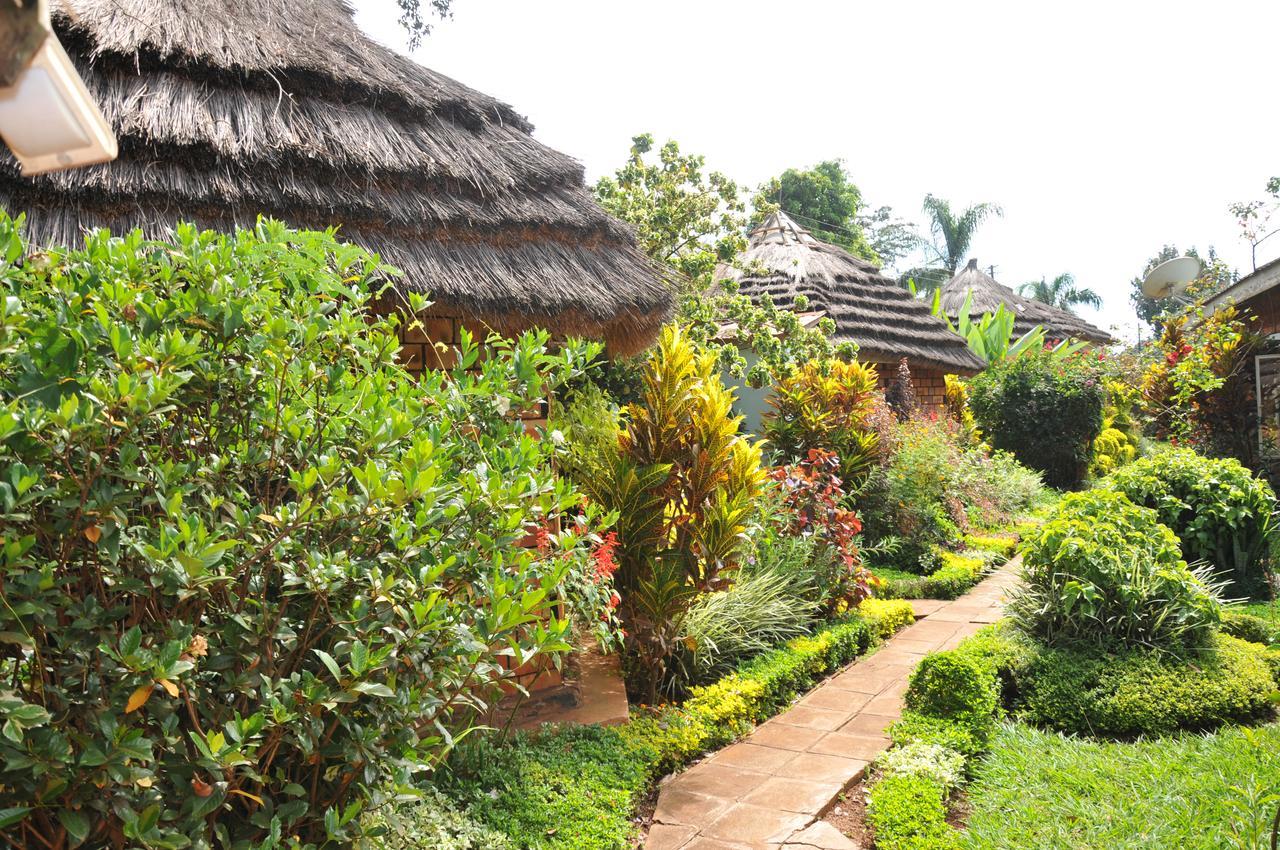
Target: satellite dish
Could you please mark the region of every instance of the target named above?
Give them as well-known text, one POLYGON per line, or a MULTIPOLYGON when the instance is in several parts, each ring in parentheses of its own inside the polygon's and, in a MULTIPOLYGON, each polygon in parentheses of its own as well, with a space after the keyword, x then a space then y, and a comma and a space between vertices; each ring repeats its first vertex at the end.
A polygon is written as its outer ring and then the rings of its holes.
POLYGON ((1164 299, 1181 295, 1200 274, 1202 266, 1200 261, 1194 257, 1184 256, 1163 262, 1150 271, 1143 280, 1141 288, 1145 296, 1155 299, 1164 299))

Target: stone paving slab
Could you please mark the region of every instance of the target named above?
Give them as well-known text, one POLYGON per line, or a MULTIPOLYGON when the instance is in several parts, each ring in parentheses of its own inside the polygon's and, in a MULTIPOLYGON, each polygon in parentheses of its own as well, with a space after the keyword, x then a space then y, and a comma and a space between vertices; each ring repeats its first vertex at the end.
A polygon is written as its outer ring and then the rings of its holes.
POLYGON ((923 654, 951 647, 1002 615, 1005 592, 1016 583, 1020 559, 1014 559, 956 601, 912 600, 918 621, 897 633, 876 651, 822 682, 788 709, 757 728, 743 740, 717 752, 683 772, 667 779, 661 787, 645 850, 860 850, 857 844, 821 819, 840 794, 863 775, 869 763, 891 744, 886 729, 900 717, 910 675, 923 654))

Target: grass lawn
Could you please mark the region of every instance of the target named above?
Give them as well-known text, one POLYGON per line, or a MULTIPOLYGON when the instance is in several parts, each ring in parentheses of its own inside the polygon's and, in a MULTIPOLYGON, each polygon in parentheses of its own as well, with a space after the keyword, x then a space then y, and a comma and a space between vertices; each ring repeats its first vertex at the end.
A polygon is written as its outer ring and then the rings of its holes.
POLYGON ((909 580, 918 579, 922 577, 920 573, 913 573, 893 568, 873 566, 869 568, 872 573, 878 577, 886 581, 895 580, 909 580))
POLYGON ((1234 609, 1239 611, 1269 620, 1280 624, 1280 602, 1260 602, 1241 606, 1234 609))
POLYGON ((1263 850, 1280 793, 1280 723, 1252 729, 1229 728, 1207 736, 1192 735, 1130 743, 1087 741, 1044 732, 1019 724, 1007 724, 999 733, 990 754, 977 765, 975 781, 968 789, 972 810, 963 847, 978 850, 1104 850, 1167 848, 1182 850, 1263 850), (1247 803, 1267 796, 1274 795, 1266 807, 1247 803))

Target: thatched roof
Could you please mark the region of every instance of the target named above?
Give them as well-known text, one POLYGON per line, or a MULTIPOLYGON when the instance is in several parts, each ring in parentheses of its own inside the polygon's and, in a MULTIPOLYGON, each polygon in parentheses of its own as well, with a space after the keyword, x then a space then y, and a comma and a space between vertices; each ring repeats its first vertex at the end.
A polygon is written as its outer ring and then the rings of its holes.
POLYGON ((1001 303, 1015 315, 1014 332, 1018 336, 1040 326, 1044 328, 1048 339, 1058 340, 1072 338, 1100 344, 1109 344, 1115 341, 1108 333, 1069 312, 1017 294, 978 268, 977 259, 970 259, 967 266, 942 287, 941 294, 941 307, 955 321, 969 292, 972 296, 970 315, 974 317, 996 310, 1001 303))
POLYGON ((510 107, 379 45, 358 29, 344 0, 54 0, 54 26, 120 141, 120 157, 114 163, 25 179, 8 153, 0 157, 0 205, 28 213, 28 233, 37 244, 76 243, 85 227, 140 228, 157 237, 180 218, 218 229, 253 223, 260 212, 305 228, 342 224, 341 234, 405 271, 404 286, 430 293, 444 310, 510 330, 536 323, 564 333, 604 336, 616 350, 634 349, 647 343, 671 311, 672 296, 652 264, 638 251, 630 228, 604 214, 585 187, 581 164, 533 140, 530 124, 510 107))
POLYGON ((835 340, 857 342, 861 359, 874 362, 896 362, 905 356, 911 364, 965 374, 980 371, 986 365, 970 351, 965 340, 948 329, 943 321, 931 314, 928 305, 880 274, 877 266, 852 255, 842 248, 818 240, 784 213, 776 212, 767 217, 751 234, 749 247, 739 258, 739 268, 722 264, 715 272, 716 280, 735 279, 742 293, 756 298, 767 293, 778 306, 789 306, 799 294, 808 297, 808 309, 825 311, 836 324, 835 340))

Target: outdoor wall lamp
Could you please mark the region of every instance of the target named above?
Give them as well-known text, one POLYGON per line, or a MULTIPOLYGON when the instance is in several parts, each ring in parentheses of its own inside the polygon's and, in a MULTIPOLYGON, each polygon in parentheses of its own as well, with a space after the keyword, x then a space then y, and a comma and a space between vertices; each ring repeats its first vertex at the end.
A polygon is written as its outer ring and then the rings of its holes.
POLYGON ((0 136, 14 153, 25 176, 109 161, 117 156, 117 141, 52 29, 46 0, 0 0, 0 136))

